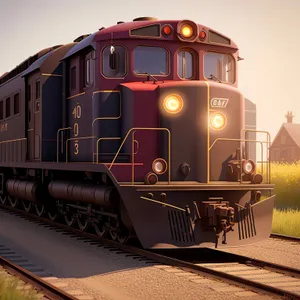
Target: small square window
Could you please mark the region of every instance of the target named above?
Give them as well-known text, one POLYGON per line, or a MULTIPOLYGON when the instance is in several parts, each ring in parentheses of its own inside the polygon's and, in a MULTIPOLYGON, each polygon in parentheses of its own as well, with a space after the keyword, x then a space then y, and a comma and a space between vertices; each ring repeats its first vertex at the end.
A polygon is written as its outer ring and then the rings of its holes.
POLYGON ((10 117, 10 98, 7 98, 6 101, 6 118, 10 117))
POLYGON ((4 104, 2 100, 0 103, 0 120, 3 120, 4 116, 4 104))
POLYGON ((40 82, 38 79, 36 82, 36 99, 40 99, 40 82))
POLYGON ((19 108, 20 103, 19 99, 20 95, 19 93, 17 94, 15 94, 14 97, 14 113, 15 115, 19 113, 20 111, 20 106, 19 108))
POLYGON ((75 90, 76 88, 76 68, 75 66, 71 68, 70 81, 70 86, 71 90, 75 90))

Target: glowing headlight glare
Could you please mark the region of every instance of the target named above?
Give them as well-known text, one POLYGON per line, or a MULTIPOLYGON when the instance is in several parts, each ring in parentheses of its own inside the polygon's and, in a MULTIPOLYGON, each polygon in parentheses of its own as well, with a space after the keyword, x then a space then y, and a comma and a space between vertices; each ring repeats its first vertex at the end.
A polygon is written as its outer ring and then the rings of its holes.
POLYGON ((186 38, 190 38, 193 34, 193 30, 191 26, 187 24, 186 24, 182 26, 181 29, 181 35, 186 38))
POLYGON ((221 113, 214 113, 211 117, 211 121, 210 119, 211 125, 214 129, 219 130, 223 129, 226 125, 226 116, 221 113))
POLYGON ((165 173, 167 170, 167 164, 165 160, 161 158, 157 158, 159 159, 155 159, 152 164, 152 169, 154 173, 155 171, 155 173, 160 175, 165 173))
POLYGON ((183 106, 183 101, 181 97, 177 95, 168 95, 164 100, 163 104, 164 108, 168 113, 172 114, 176 114, 180 112, 182 110, 183 106))

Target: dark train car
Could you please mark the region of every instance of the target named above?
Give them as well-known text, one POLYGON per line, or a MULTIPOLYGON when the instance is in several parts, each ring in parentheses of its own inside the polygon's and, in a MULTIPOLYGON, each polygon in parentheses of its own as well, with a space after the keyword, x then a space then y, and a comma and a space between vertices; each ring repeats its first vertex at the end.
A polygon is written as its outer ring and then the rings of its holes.
POLYGON ((60 60, 76 43, 71 43, 55 49, 44 55, 36 61, 27 69, 23 72, 22 77, 26 87, 26 94, 25 99, 27 115, 26 126, 28 134, 27 139, 28 150, 27 154, 28 156, 27 161, 56 161, 57 149, 57 130, 62 127, 63 117, 63 73, 63 66, 60 60))
MULTIPOLYGON (((260 143, 268 145, 270 138, 266 131, 266 141, 258 141, 247 138, 249 127, 245 120, 245 98, 238 89, 237 64, 240 59, 237 45, 229 38, 207 27, 188 20, 159 20, 152 18, 139 18, 131 22, 121 22, 108 28, 102 28, 93 34, 80 37, 72 43, 52 50, 29 65, 16 82, 14 90, 25 89, 21 107, 36 113, 31 124, 23 113, 23 128, 19 128, 20 137, 24 139, 26 146, 26 161, 2 160, 0 171, 2 182, 0 189, 2 204, 21 205, 28 211, 35 210, 39 216, 46 214, 54 221, 61 215, 69 226, 77 226, 84 231, 92 227, 99 236, 110 234, 112 239, 125 243, 129 238, 137 237, 144 248, 166 248, 226 246, 236 246, 255 242, 268 237, 271 230, 273 205, 275 197, 269 174, 260 174, 256 169, 256 163, 249 158, 249 145, 260 143), (260 200, 262 191, 269 192, 270 197, 260 200)), ((2 144, 15 137, 14 132, 9 130, 1 138, 2 144)), ((8 81, 0 89, 5 99, 8 81)))

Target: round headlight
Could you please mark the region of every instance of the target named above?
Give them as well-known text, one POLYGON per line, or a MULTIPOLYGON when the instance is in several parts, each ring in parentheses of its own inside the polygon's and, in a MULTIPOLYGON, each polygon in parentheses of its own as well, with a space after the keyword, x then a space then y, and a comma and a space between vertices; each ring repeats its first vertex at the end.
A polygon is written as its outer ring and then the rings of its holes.
POLYGON ((157 158, 159 159, 155 159, 152 164, 152 169, 155 173, 160 175, 164 174, 167 170, 167 164, 165 160, 161 158, 157 158))
POLYGON ((255 170, 255 163, 251 160, 245 160, 243 163, 243 170, 245 174, 250 174, 254 172, 255 170))
POLYGON ((210 123, 213 128, 213 129, 218 130, 222 130, 226 125, 226 116, 221 113, 214 113, 211 117, 210 123))
POLYGON ((191 26, 187 24, 186 24, 182 26, 180 32, 181 30, 181 34, 184 38, 188 38, 192 37, 193 33, 193 31, 192 26, 191 26))
POLYGON ((182 98, 178 95, 173 94, 175 95, 170 95, 165 98, 163 104, 164 108, 168 113, 172 114, 176 114, 180 112, 182 110, 183 106, 183 102, 182 98))

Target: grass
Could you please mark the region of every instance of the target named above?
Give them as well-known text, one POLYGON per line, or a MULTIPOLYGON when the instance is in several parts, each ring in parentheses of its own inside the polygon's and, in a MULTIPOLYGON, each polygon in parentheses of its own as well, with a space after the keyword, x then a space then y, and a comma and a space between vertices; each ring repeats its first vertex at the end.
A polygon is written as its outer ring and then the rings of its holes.
POLYGON ((300 237, 300 210, 287 209, 283 210, 274 209, 273 214, 272 232, 275 233, 292 236, 299 237, 300 237))
POLYGON ((276 163, 271 163, 271 183, 275 184, 275 195, 276 193, 275 208, 273 214, 272 232, 287 235, 300 237, 300 161, 293 164, 289 164, 283 163, 282 164, 276 163))
POLYGON ((292 164, 274 164, 276 163, 271 164, 271 181, 275 186, 276 199, 275 203, 275 207, 279 209, 296 209, 300 210, 300 162, 292 164))
POLYGON ((28 289, 17 289, 18 286, 20 286, 20 280, 14 277, 9 275, 4 275, 6 276, 0 276, 0 300, 37 300, 37 293, 32 288, 28 289))

